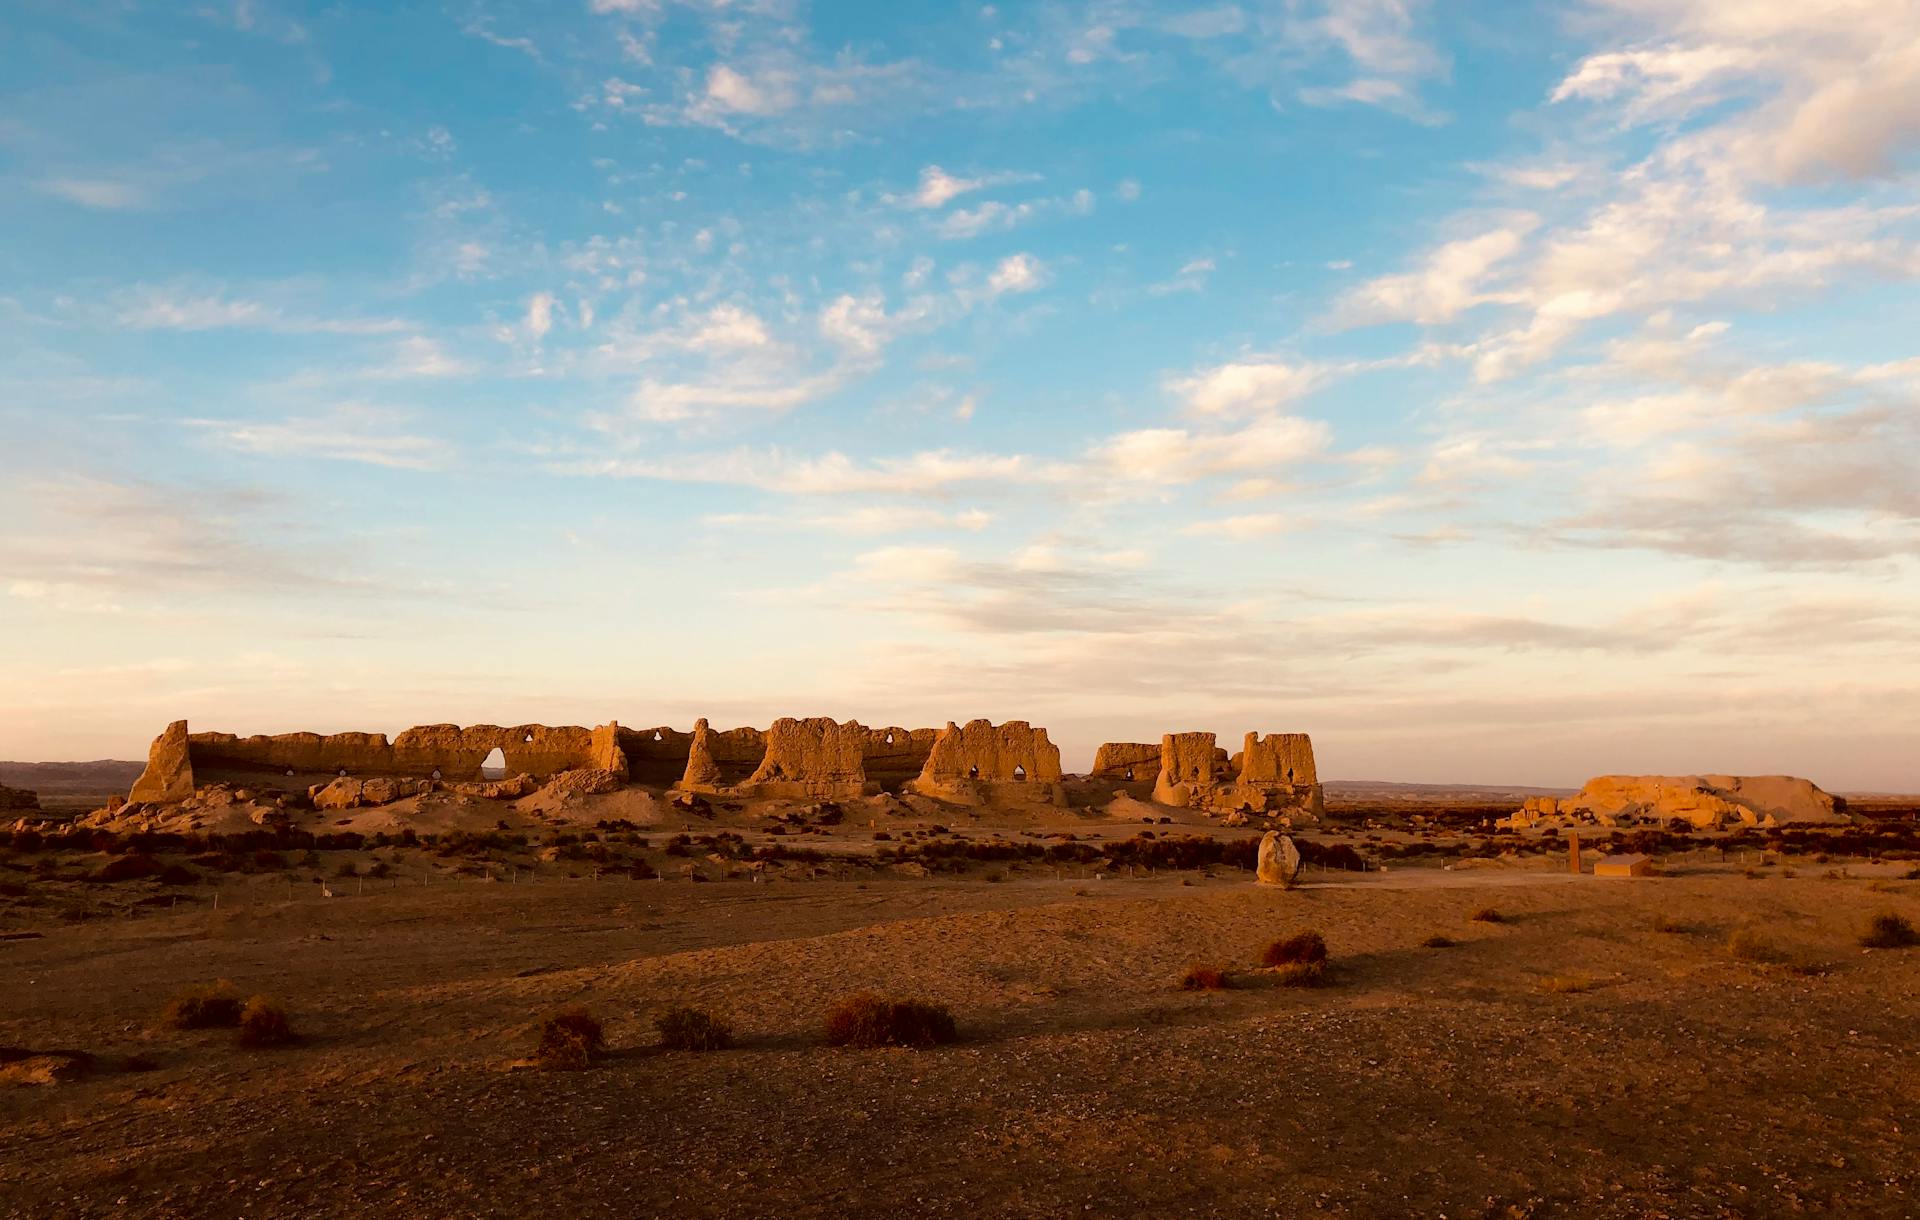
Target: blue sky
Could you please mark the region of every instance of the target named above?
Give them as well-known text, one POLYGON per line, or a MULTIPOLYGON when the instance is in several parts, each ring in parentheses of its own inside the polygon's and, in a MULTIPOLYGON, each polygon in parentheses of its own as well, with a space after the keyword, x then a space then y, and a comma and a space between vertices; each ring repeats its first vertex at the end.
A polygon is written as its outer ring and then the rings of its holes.
POLYGON ((0 17, 0 757, 133 756, 168 718, 237 731, 398 729, 417 722, 752 723, 811 713, 914 726, 982 716, 1047 723, 1074 770, 1098 744, 1179 729, 1310 731, 1329 775, 1572 784, 1598 771, 1796 771, 1837 789, 1920 787, 1920 415, 1919 4, 1911 0, 1574 0, 1566 3, 834 4, 728 2, 24 4, 0 17))

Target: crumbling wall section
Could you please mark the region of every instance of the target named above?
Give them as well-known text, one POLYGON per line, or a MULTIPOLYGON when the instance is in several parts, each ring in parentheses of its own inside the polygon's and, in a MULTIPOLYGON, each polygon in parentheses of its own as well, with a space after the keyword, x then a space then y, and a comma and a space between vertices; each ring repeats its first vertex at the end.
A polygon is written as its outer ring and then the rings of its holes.
POLYGON ((775 721, 765 734, 765 749, 761 762, 749 778, 735 789, 740 795, 756 797, 812 797, 850 800, 878 789, 869 786, 863 764, 868 731, 856 721, 838 722, 826 717, 799 719, 784 717, 775 721))
POLYGON ((1304 733, 1273 733, 1263 740, 1258 732, 1250 732, 1245 735, 1239 779, 1241 785, 1282 784, 1291 786, 1318 785, 1310 736, 1304 733))
POLYGON ((910 785, 912 791, 937 798, 967 802, 1019 800, 1065 804, 1058 748, 1049 741, 1045 728, 1035 728, 1023 721, 1010 721, 997 726, 984 719, 975 719, 962 728, 951 722, 937 736, 922 772, 910 785))
POLYGON ((641 729, 617 728, 616 743, 628 761, 628 773, 630 782, 664 788, 678 783, 685 773, 694 735, 665 726, 641 729))
POLYGON ((1223 778, 1227 759, 1225 751, 1216 747, 1214 734, 1210 732, 1178 732, 1163 735, 1160 751, 1160 766, 1152 798, 1159 803, 1183 807, 1204 805, 1214 786, 1223 778))
POLYGON ((1104 743, 1097 750, 1090 776, 1129 782, 1149 781, 1157 777, 1160 766, 1162 748, 1158 745, 1143 743, 1104 743))
POLYGON ((885 791, 897 791, 919 776, 926 764, 941 730, 931 728, 909 729, 891 726, 883 729, 869 729, 863 752, 864 767, 868 781, 877 784, 885 791))

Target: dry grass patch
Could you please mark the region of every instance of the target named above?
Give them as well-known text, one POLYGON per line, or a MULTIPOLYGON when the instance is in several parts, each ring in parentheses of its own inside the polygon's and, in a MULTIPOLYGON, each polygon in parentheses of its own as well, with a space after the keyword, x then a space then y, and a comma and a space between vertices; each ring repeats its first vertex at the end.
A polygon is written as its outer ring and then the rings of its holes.
POLYGON ((1295 964, 1310 964, 1323 965, 1328 959, 1328 949, 1323 936, 1317 930, 1306 930, 1270 944, 1263 953, 1262 962, 1266 967, 1277 967, 1295 964))
POLYGON ((1651 924, 1651 930, 1657 933, 1668 934, 1685 934, 1688 930, 1686 925, 1666 915, 1656 915, 1651 924))
POLYGON ((295 1039, 285 1008, 265 995, 256 995, 247 1000, 238 1017, 238 1041, 241 1046, 249 1048, 267 1048, 287 1045, 295 1039))
POLYGON ((1506 916, 1496 908, 1487 907, 1477 910, 1469 917, 1471 921, 1478 922, 1500 924, 1508 921, 1506 916))
POLYGON ((1887 912, 1872 917, 1866 932, 1861 935, 1859 942, 1863 947, 1879 949, 1895 949, 1920 945, 1920 934, 1909 920, 1897 913, 1887 912))
POLYGON ((1196 964, 1189 967, 1179 981, 1179 989, 1191 991, 1209 991, 1227 989, 1232 986, 1229 973, 1220 967, 1204 964, 1196 964))
POLYGON ((606 1047, 601 1023, 582 1006, 559 1011, 541 1023, 534 1058, 539 1066, 550 1069, 583 1069, 591 1066, 594 1060, 606 1047))
POLYGON ((1539 990, 1554 994, 1573 994, 1589 991, 1597 985, 1595 980, 1587 976, 1564 975, 1554 975, 1541 978, 1538 982, 1539 990))
POLYGON ((1436 949, 1455 947, 1457 942, 1443 934, 1434 934, 1420 943, 1423 948, 1436 949))
POLYGON ((708 1010, 692 1007, 677 1007, 661 1015, 656 1021, 660 1047, 671 1050, 706 1051, 725 1049, 732 1045, 732 1029, 728 1023, 708 1010))
POLYGON ((201 984, 178 991, 167 1003, 162 1014, 162 1023, 169 1028, 182 1030, 233 1027, 241 1021, 243 1002, 241 995, 229 980, 220 980, 212 984, 201 984))
POLYGON ((829 1009, 825 1021, 825 1039, 829 1045, 868 1048, 895 1046, 919 1049, 955 1041, 957 1032, 953 1016, 944 1006, 915 999, 891 999, 871 993, 861 993, 840 999, 829 1009))
POLYGON ((1730 955, 1739 960, 1757 964, 1777 964, 1785 960, 1786 954, 1766 933, 1756 928, 1745 928, 1734 931, 1728 938, 1726 947, 1730 955))

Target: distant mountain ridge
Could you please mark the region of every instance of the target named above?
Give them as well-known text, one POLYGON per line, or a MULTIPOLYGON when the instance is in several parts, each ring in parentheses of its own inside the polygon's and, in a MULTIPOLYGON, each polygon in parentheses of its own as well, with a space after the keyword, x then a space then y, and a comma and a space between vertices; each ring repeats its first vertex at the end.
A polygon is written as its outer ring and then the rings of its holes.
POLYGON ((86 762, 32 762, 0 761, 0 785, 31 790, 43 796, 92 796, 116 792, 124 794, 144 769, 144 762, 116 760, 99 760, 86 762))

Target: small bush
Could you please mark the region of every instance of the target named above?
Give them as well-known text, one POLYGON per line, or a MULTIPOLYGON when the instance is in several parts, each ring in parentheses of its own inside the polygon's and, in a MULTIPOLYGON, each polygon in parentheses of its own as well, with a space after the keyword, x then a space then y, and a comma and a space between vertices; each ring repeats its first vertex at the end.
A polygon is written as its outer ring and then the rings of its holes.
POLYGON ((1507 922, 1507 917, 1497 909, 1489 907, 1477 910, 1470 917, 1470 921, 1500 924, 1507 922))
POLYGON ((1891 949, 1920 945, 1920 934, 1906 918, 1896 913, 1888 912, 1876 916, 1871 920, 1867 931, 1858 939, 1861 945, 1868 948, 1891 949))
POLYGON ((264 1048, 286 1045, 294 1038, 286 1011, 278 1003, 263 995, 257 995, 248 999, 238 1018, 239 1033, 238 1038, 240 1046, 251 1048, 264 1048))
POLYGON ((597 1055, 604 1050, 605 1042, 601 1024, 585 1008, 577 1007, 556 1012, 541 1024, 534 1058, 544 1067, 555 1069, 582 1069, 590 1066, 597 1055))
POLYGON ((1736 931, 1729 936, 1727 943, 1728 952, 1739 960, 1760 964, 1770 964, 1782 961, 1785 956, 1778 946, 1763 932, 1754 928, 1744 928, 1736 931))
POLYGON ((725 1049, 732 1044, 732 1030, 728 1023, 707 1010, 691 1007, 677 1007, 661 1015, 656 1021, 660 1046, 672 1050, 705 1051, 725 1049))
POLYGON ((163 1009, 162 1022, 168 1027, 180 1030, 236 1026, 241 1018, 242 998, 231 982, 222 979, 214 984, 205 984, 185 989, 175 994, 163 1009))
POLYGON ((1207 991, 1227 989, 1232 987, 1228 972, 1216 966, 1204 964, 1194 964, 1188 968, 1179 981, 1179 989, 1191 991, 1207 991))
POLYGON ((1274 979, 1280 986, 1305 988, 1323 986, 1327 980, 1327 967, 1324 960, 1312 961, 1296 961, 1277 965, 1273 970, 1274 979))
POLYGON ((826 1041, 831 1045, 864 1048, 891 1046, 922 1048, 954 1041, 957 1036, 954 1020, 947 1008, 929 1002, 907 999, 889 999, 870 993, 862 993, 839 1000, 828 1012, 825 1024, 826 1041))
POLYGON ((1445 935, 1437 934, 1427 938, 1422 943, 1422 947, 1436 949, 1453 947, 1458 943, 1445 935))
POLYGON ((1685 925, 1665 915, 1655 915, 1650 928, 1657 933, 1672 934, 1678 934, 1683 933, 1687 930, 1685 925))
POLYGON ((1275 967, 1292 964, 1322 964, 1327 961, 1328 952, 1325 940, 1318 931, 1307 930, 1271 943, 1263 953, 1262 961, 1266 967, 1275 967))

